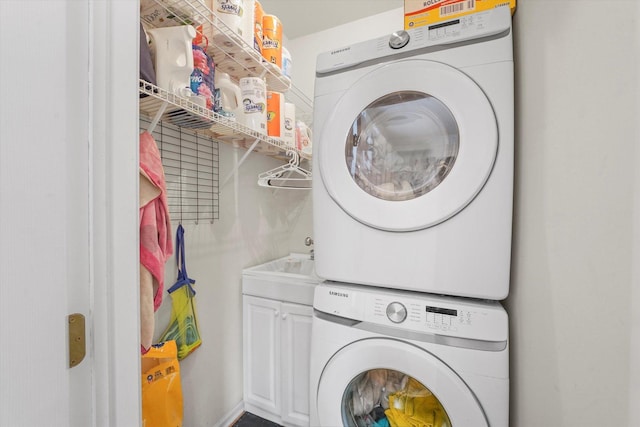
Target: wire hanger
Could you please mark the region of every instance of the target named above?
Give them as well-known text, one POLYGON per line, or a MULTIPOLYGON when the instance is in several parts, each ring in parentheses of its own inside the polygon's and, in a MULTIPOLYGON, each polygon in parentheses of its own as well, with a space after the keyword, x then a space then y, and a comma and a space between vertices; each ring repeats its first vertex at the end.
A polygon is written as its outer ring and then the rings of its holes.
POLYGON ((307 190, 311 189, 312 173, 299 165, 299 153, 295 150, 287 150, 287 155, 291 158, 287 164, 280 166, 258 175, 258 185, 263 187, 289 189, 307 190))

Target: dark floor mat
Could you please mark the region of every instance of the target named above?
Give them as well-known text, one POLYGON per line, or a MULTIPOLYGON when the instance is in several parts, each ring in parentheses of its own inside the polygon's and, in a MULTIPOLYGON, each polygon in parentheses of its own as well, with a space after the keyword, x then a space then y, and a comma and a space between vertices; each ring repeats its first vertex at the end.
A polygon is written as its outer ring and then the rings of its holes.
POLYGON ((282 427, 277 424, 259 417, 251 413, 245 412, 233 425, 232 427, 282 427))

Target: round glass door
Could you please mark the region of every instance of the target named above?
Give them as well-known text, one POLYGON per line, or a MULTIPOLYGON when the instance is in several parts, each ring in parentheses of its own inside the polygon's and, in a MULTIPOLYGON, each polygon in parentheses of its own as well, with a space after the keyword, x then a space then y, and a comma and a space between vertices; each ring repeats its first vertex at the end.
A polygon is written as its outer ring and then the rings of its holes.
POLYGON ((355 377, 348 385, 342 397, 342 419, 344 427, 393 427, 414 426, 451 427, 451 422, 440 400, 424 385, 414 378, 400 371, 389 369, 373 369, 364 372, 355 377))
POLYGON ((474 200, 489 178, 498 152, 498 131, 496 118, 491 104, 482 90, 468 75, 450 66, 433 61, 410 59, 387 64, 374 69, 352 82, 338 100, 328 99, 321 110, 331 110, 317 134, 316 162, 323 187, 331 198, 346 214, 365 225, 382 230, 402 232, 424 229, 438 224, 454 216, 474 200))
MULTIPOLYGON (((319 425, 328 426, 363 427, 394 427, 419 426, 456 427, 488 427, 486 417, 475 396, 458 374, 438 358, 424 349, 395 339, 371 338, 354 342, 342 348, 325 364, 317 389, 316 406, 319 425)), ((473 363, 473 356, 469 355, 468 363, 473 363)))
POLYGON ((353 123, 346 139, 345 156, 348 170, 356 184, 367 193, 380 199, 391 201, 401 201, 414 199, 427 193, 439 185, 445 178, 454 165, 459 149, 459 131, 455 118, 446 105, 436 98, 424 93, 413 91, 404 91, 385 95, 367 106, 358 116, 353 123))

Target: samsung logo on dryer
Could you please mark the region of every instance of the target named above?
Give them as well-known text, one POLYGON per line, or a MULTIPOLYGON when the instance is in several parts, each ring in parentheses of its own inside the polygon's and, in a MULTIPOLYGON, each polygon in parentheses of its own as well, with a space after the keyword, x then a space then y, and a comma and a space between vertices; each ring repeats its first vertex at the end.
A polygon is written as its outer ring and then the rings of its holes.
POLYGON ((331 55, 333 55, 348 51, 352 48, 350 47, 345 47, 347 48, 343 48, 335 50, 330 52, 331 55))
POLYGON ((350 295, 348 293, 344 292, 334 291, 330 290, 329 293, 329 295, 334 296, 345 298, 349 298, 350 295))

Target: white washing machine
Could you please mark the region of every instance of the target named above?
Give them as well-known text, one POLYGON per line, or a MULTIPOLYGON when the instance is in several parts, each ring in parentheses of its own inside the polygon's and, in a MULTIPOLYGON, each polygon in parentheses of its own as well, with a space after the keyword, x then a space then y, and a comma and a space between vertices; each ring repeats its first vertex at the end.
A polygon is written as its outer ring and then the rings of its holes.
POLYGON ((498 302, 440 296, 354 285, 325 282, 315 288, 311 344, 310 413, 311 427, 401 426, 418 425, 438 427, 508 427, 509 385, 508 320, 506 312, 498 302))
POLYGON ((513 72, 511 16, 508 6, 495 9, 357 44, 318 55, 314 107, 313 204, 316 269, 319 276, 329 280, 435 293, 501 300, 509 294, 513 185, 513 72))

